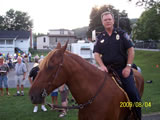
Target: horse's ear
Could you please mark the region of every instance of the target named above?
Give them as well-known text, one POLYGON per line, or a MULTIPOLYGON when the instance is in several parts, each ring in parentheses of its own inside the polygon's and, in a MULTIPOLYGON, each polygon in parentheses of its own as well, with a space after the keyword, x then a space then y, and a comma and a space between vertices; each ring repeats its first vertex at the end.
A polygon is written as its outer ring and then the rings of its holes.
POLYGON ((60 45, 59 41, 56 47, 56 49, 60 49, 61 47, 61 43, 60 45))
POLYGON ((68 39, 66 43, 61 49, 63 53, 64 53, 67 47, 69 40, 68 39))

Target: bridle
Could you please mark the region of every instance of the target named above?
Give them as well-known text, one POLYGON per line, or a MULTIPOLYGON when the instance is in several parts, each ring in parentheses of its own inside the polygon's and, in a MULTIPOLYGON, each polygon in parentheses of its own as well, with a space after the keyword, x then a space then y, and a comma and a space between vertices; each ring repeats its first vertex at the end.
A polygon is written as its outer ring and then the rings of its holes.
MULTIPOLYGON (((52 77, 54 77, 53 80, 54 82, 57 77, 60 71, 60 70, 63 65, 63 59, 62 57, 62 61, 58 66, 58 70, 56 72, 55 76, 52 77)), ((42 97, 47 97, 48 96, 47 91, 44 87, 42 94, 42 97)), ((52 85, 52 83, 50 82, 47 84, 52 85)))

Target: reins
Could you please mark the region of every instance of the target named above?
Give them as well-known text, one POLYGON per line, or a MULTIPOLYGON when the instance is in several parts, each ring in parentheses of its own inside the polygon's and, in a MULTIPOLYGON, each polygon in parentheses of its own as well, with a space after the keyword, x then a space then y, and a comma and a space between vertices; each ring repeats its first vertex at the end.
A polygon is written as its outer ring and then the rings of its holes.
POLYGON ((46 104, 49 106, 53 108, 57 108, 70 109, 82 109, 88 105, 93 103, 93 102, 98 95, 101 91, 104 86, 104 85, 106 81, 106 71, 105 73, 104 80, 102 84, 100 86, 96 92, 96 94, 86 102, 85 103, 74 106, 64 106, 66 107, 57 105, 52 105, 48 103, 46 104))

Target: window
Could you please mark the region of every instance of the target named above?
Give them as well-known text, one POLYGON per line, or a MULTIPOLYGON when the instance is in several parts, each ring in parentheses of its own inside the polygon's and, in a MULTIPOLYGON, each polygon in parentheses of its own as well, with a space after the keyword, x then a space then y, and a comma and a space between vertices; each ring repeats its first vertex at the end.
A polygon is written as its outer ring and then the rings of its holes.
POLYGON ((43 40, 44 44, 46 42, 46 38, 44 36, 43 40))
POLYGON ((6 44, 9 45, 13 45, 13 40, 6 40, 6 44))
POLYGON ((48 47, 49 46, 44 46, 42 47, 47 49, 48 47))
POLYGON ((62 30, 60 30, 60 35, 64 35, 64 31, 62 30))
POLYGON ((4 45, 5 44, 5 40, 0 40, 0 45, 4 45))
POLYGON ((90 48, 81 48, 80 54, 86 55, 90 55, 91 53, 91 52, 90 48))

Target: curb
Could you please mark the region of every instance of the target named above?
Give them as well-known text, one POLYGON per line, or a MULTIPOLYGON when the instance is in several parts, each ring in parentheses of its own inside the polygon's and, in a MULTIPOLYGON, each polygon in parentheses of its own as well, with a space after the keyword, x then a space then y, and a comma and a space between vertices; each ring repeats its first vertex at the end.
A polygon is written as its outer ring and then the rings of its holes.
POLYGON ((144 117, 157 115, 160 115, 160 112, 154 112, 156 113, 145 114, 141 115, 144 117))

